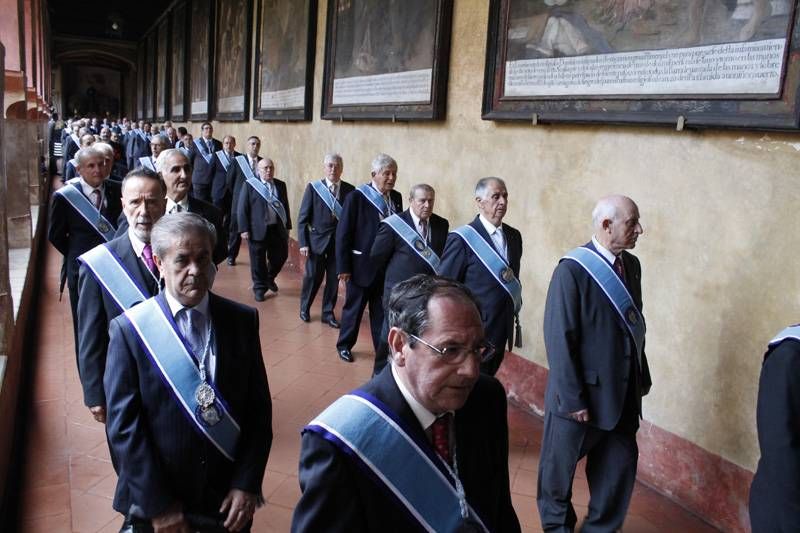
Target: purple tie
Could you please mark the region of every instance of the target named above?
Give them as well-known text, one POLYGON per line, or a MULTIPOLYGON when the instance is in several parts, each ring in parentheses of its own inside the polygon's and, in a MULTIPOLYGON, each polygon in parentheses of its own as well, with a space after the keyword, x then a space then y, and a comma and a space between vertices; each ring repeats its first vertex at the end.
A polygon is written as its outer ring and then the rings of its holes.
POLYGON ((155 264, 153 258, 151 245, 148 243, 143 247, 142 255, 143 259, 149 270, 155 274, 156 270, 155 269, 155 264))

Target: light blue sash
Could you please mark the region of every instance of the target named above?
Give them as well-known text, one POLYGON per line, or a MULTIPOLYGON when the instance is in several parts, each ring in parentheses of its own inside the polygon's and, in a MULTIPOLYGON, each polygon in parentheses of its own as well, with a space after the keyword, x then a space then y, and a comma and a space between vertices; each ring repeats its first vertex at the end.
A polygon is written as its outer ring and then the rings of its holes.
POLYGON ((74 134, 70 134, 70 136, 74 143, 80 148, 80 139, 78 135, 73 133, 74 134))
POLYGON ((80 189, 80 176, 70 180, 54 194, 60 194, 78 213, 83 218, 107 241, 113 240, 116 229, 89 200, 80 189))
POLYGON ((633 339, 636 348, 638 361, 641 369, 641 360, 644 344, 646 328, 644 317, 636 306, 630 294, 622 281, 609 263, 594 251, 585 247, 579 247, 565 254, 564 259, 573 260, 583 267, 597 283, 606 295, 622 319, 633 339))
POLYGON ((312 182, 311 183, 313 189, 330 210, 337 219, 341 218, 342 206, 320 179, 312 182))
POLYGON ((794 339, 800 341, 800 325, 796 325, 785 328, 777 334, 775 338, 770 341, 769 346, 774 346, 787 339, 794 339))
POLYGON ((143 291, 126 269, 119 258, 104 243, 79 256, 78 260, 85 264, 96 280, 116 303, 120 310, 124 311, 147 299, 143 291))
MULTIPOLYGON (((304 429, 318 434, 364 464, 410 513, 425 531, 441 533, 458 531, 463 522, 458 494, 447 468, 442 460, 431 450, 424 450, 396 421, 396 415, 388 411, 388 407, 366 394, 357 391, 340 398, 314 419, 304 429)), ((489 531, 475 511, 466 503, 466 508, 471 523, 481 531, 489 531)))
POLYGON ((382 222, 388 224, 432 269, 435 274, 438 274, 438 270, 440 263, 440 259, 436 253, 432 250, 428 244, 415 229, 408 225, 399 215, 395 214, 383 220, 382 222))
POLYGON ((186 342, 178 331, 169 311, 154 297, 127 310, 125 314, 146 352, 197 428, 228 460, 234 461, 240 431, 240 427, 227 410, 218 391, 214 388, 216 399, 214 403, 220 414, 220 420, 212 426, 202 421, 200 414, 200 405, 195 397, 195 393, 201 382, 197 359, 190 351, 186 342))
POLYGON ((363 184, 356 189, 360 192, 372 203, 379 212, 380 218, 388 217, 390 212, 384 196, 369 184, 363 184))
POLYGON ((200 154, 206 162, 208 164, 210 164, 213 155, 209 150, 205 143, 201 143, 199 139, 194 139, 194 143, 198 150, 200 154))
POLYGON ((228 168, 230 167, 231 161, 227 154, 226 154, 224 150, 220 150, 216 152, 216 154, 225 171, 227 172, 228 168))
POLYGON ((182 146, 177 149, 180 150, 182 152, 188 157, 190 156, 190 151, 187 147, 183 146, 182 146))
MULTIPOLYGON (((235 159, 244 174, 247 182, 253 189, 261 195, 267 203, 277 214, 286 227, 287 222, 286 212, 283 205, 277 197, 267 189, 264 183, 254 175, 244 156, 239 156, 235 159)), ((273 190, 276 188, 273 185, 273 190)))
POLYGON ((141 129, 137 129, 139 130, 134 130, 139 136, 143 141, 147 142, 148 140, 148 135, 141 129))
POLYGON ((139 158, 140 164, 141 162, 142 167, 146 168, 155 172, 156 170, 155 164, 154 164, 152 156, 144 156, 139 158))
POLYGON ((521 285, 510 266, 506 262, 488 242, 470 225, 465 225, 454 230, 468 245, 499 284, 509 295, 513 301, 515 314, 519 313, 522 306, 521 285))

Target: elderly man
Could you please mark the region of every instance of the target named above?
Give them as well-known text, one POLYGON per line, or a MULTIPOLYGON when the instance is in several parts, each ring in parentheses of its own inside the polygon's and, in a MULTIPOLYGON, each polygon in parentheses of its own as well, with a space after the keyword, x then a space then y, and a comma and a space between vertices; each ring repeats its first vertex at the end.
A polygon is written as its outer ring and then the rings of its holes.
POLYGON ((177 148, 178 138, 177 130, 171 126, 166 128, 165 133, 170 143, 169 148, 177 148))
POLYGON ((91 147, 80 150, 76 156, 79 177, 70 180, 52 195, 48 224, 48 239, 63 256, 60 291, 66 281, 69 291, 75 337, 76 355, 78 344, 78 328, 77 315, 79 264, 77 260, 80 255, 103 243, 113 239, 115 231, 114 223, 121 213, 120 194, 120 184, 106 179, 105 155, 91 147))
POLYGON ((255 509, 262 501, 261 488, 272 439, 270 394, 260 345, 257 311, 209 292, 212 252, 216 238, 213 226, 197 214, 179 213, 163 217, 153 228, 151 235, 154 259, 166 286, 162 293, 135 306, 111 322, 105 386, 108 406, 107 430, 113 454, 119 461, 119 475, 113 508, 126 515, 126 525, 157 531, 249 531, 255 509))
POLYGON ((170 148, 170 143, 168 138, 162 134, 151 136, 150 143, 150 155, 145 155, 139 158, 137 166, 146 168, 153 171, 156 171, 156 165, 155 163, 160 153, 169 148, 170 148))
MULTIPOLYGON (((277 294, 278 288, 275 279, 281 270, 288 256, 288 232, 291 228, 291 219, 285 182, 274 177, 275 171, 274 161, 266 157, 257 164, 258 179, 248 173, 245 184, 241 190, 237 205, 237 225, 243 239, 248 240, 254 296, 257 302, 263 302, 268 289, 277 294)), ((249 166, 244 168, 249 172, 249 166)))
MULTIPOLYGON (((437 274, 448 233, 449 223, 446 219, 434 214, 435 190, 428 184, 417 184, 411 188, 409 196, 409 209, 400 214, 391 216, 383 220, 378 230, 370 255, 377 269, 385 271, 383 297, 384 308, 388 303, 390 294, 395 285, 417 274, 437 274)), ((381 338, 381 343, 376 354, 373 375, 378 374, 386 364, 389 351, 386 342, 388 331, 388 322, 385 316, 381 338)))
POLYGON ((339 324, 334 315, 338 294, 338 282, 335 259, 335 231, 342 212, 342 202, 354 189, 353 185, 341 180, 343 169, 343 160, 339 154, 329 153, 324 157, 324 177, 320 180, 309 183, 303 196, 298 217, 298 230, 299 252, 306 260, 300 300, 300 319, 305 322, 310 322, 310 308, 324 278, 326 283, 323 295, 321 321, 338 330, 339 324))
MULTIPOLYGON (((76 177, 78 175, 77 170, 77 162, 76 158, 68 160, 65 166, 62 182, 65 182, 76 177)), ((85 134, 80 137, 80 148, 87 148, 91 146, 95 143, 95 137, 91 134, 85 134)))
POLYGON ((129 168, 135 168, 138 164, 140 158, 144 156, 150 155, 151 124, 149 122, 139 121, 138 128, 134 129, 129 133, 128 140, 126 144, 126 152, 129 168))
POLYGON ((292 532, 411 531, 478 531, 517 532, 521 529, 511 502, 508 466, 508 436, 505 390, 495 378, 479 374, 480 361, 490 357, 494 348, 486 342, 476 301, 462 284, 443 278, 419 274, 395 286, 388 305, 392 364, 360 389, 337 400, 303 429, 298 479, 303 493, 294 511, 292 532))
POLYGON ((212 199, 211 193, 212 187, 214 154, 223 148, 219 140, 213 138, 213 126, 208 122, 201 124, 201 137, 196 139, 190 148, 190 161, 193 168, 192 183, 193 187, 192 194, 195 198, 211 203, 212 199))
POLYGON ((337 342, 337 352, 340 359, 346 362, 354 362, 351 350, 357 340, 360 323, 365 308, 369 305, 370 325, 374 351, 378 351, 383 321, 382 295, 383 291, 383 271, 377 268, 369 255, 380 223, 383 219, 402 211, 402 196, 394 190, 398 169, 396 161, 386 154, 378 154, 372 162, 371 183, 358 186, 355 194, 349 195, 345 201, 341 218, 336 231, 336 255, 338 278, 347 283, 345 304, 342 313, 341 329, 337 342))
POLYGON ((81 130, 84 126, 83 121, 75 121, 70 125, 71 129, 62 142, 63 148, 64 161, 68 161, 74 157, 77 151, 81 149, 81 130))
POLYGON ((229 166, 226 176, 226 195, 231 198, 230 220, 227 264, 234 267, 241 243, 241 236, 238 230, 238 199, 240 195, 242 185, 246 182, 245 166, 249 167, 248 176, 251 172, 253 177, 257 179, 257 165, 262 159, 259 155, 261 144, 260 138, 252 136, 247 139, 246 155, 236 157, 236 163, 229 166))
POLYGON ((111 144, 101 142, 97 142, 92 145, 95 150, 103 155, 104 169, 104 175, 105 179, 113 180, 118 183, 122 182, 123 177, 114 173, 115 165, 114 166, 115 154, 114 149, 111 144))
POLYGON ((212 203, 226 215, 230 214, 230 199, 227 195, 226 177, 229 170, 235 163, 235 159, 242 154, 235 150, 236 144, 236 138, 230 135, 223 137, 222 150, 217 151, 214 155, 213 161, 211 193, 212 203))
POLYGON ((482 317, 487 336, 498 349, 494 359, 483 364, 482 371, 494 375, 502 362, 507 344, 510 349, 514 335, 514 322, 522 305, 520 284, 518 280, 522 253, 522 239, 519 231, 502 222, 508 207, 508 192, 504 181, 496 177, 486 177, 477 182, 474 195, 478 214, 470 224, 460 227, 448 236, 440 267, 440 274, 460 281, 472 290, 481 305, 482 317))
POLYGON ((164 196, 167 188, 157 173, 141 167, 129 173, 122 182, 122 209, 128 223, 127 232, 109 242, 93 249, 80 257, 78 315, 79 338, 78 355, 81 382, 84 393, 84 402, 98 422, 106 422, 106 405, 103 381, 108 343, 108 325, 112 319, 134 305, 158 293, 159 273, 154 265, 150 236, 153 225, 163 216, 166 203, 164 196))
POLYGON ((637 258, 625 250, 633 249, 642 232, 637 205, 625 196, 610 196, 600 200, 592 213, 594 234, 590 242, 567 253, 554 270, 547 296, 544 317, 544 338, 550 370, 547 383, 545 424, 539 469, 537 501, 543 529, 547 531, 571 531, 577 519, 571 501, 572 483, 577 463, 586 456, 586 475, 591 496, 588 514, 581 531, 617 531, 623 526, 636 475, 638 454, 636 437, 641 411, 641 397, 650 390, 651 381, 644 349, 645 322, 642 314, 641 267, 637 258))

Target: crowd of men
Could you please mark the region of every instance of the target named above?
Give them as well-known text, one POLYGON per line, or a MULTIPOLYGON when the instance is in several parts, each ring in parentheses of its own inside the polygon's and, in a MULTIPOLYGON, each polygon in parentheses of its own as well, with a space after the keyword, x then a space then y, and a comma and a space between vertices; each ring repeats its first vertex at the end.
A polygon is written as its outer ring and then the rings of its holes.
MULTIPOLYGON (((113 507, 125 515, 125 531, 247 531, 262 500, 261 487, 272 438, 269 386, 261 352, 258 311, 211 292, 219 265, 235 266, 242 240, 248 244, 254 301, 261 302, 279 290, 276 280, 287 259, 292 218, 286 183, 276 177, 276 160, 260 156, 261 139, 250 136, 241 154, 232 135, 215 140, 211 123, 203 123, 198 138, 166 122, 160 131, 147 122, 70 121, 64 135, 64 185, 52 195, 48 238, 63 255, 62 283, 69 287, 77 360, 86 405, 96 420, 106 424, 111 457, 119 478, 113 507)), ((505 391, 495 376, 507 348, 520 344, 522 233, 504 222, 509 205, 508 186, 497 176, 478 179, 474 189, 475 219, 452 229, 449 221, 434 213, 436 191, 425 183, 411 185, 406 208, 396 186, 399 164, 387 154, 377 154, 366 179, 352 184, 342 180, 344 160, 331 152, 322 161, 322 177, 307 183, 295 222, 300 254, 306 258, 298 318, 309 323, 313 301, 324 283, 320 320, 338 331, 337 357, 350 364, 364 310, 367 306, 375 360, 373 379, 324 410, 303 429, 299 473, 302 496, 295 510, 292 531, 520 531, 510 495, 505 391), (340 322, 334 314, 340 281, 347 289, 340 322)), ((544 309, 544 338, 550 367, 537 501, 544 531, 572 531, 578 521, 570 498, 577 463, 584 457, 591 498, 583 531, 617 531, 624 522, 636 475, 641 401, 652 385, 644 347, 640 262, 630 253, 642 231, 638 208, 629 197, 609 196, 599 200, 592 214, 594 233, 589 242, 566 253, 554 270, 544 309)))

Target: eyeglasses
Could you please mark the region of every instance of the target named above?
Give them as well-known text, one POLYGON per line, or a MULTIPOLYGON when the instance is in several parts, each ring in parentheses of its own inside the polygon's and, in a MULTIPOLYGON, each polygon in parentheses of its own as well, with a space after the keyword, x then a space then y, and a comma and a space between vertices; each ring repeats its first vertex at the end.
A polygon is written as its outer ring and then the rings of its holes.
POLYGON ((496 349, 494 345, 487 341, 483 341, 473 348, 455 345, 438 348, 434 346, 413 334, 406 332, 408 336, 428 347, 437 354, 444 362, 455 365, 463 363, 469 356, 476 357, 481 362, 486 362, 492 358, 495 354, 496 349))

